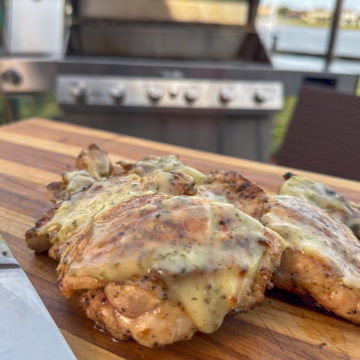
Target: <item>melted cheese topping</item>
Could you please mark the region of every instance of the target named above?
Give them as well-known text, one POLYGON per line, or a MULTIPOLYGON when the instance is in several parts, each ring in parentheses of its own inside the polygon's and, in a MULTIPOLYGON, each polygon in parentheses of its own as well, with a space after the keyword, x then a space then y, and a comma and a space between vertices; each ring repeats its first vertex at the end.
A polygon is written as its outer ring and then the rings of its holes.
POLYGON ((221 194, 216 194, 210 190, 205 189, 207 188, 201 188, 203 189, 199 190, 201 197, 209 199, 215 201, 229 203, 228 199, 227 199, 226 195, 221 194))
POLYGON ((360 243, 348 228, 341 223, 331 218, 318 208, 296 198, 288 196, 273 196, 268 203, 269 212, 262 217, 262 222, 268 227, 277 232, 285 239, 288 247, 308 253, 316 257, 322 258, 335 269, 337 270, 342 278, 343 283, 348 286, 353 286, 360 289, 360 243))
MULTIPOLYGON (((160 204, 149 203, 136 209, 138 221, 124 230, 122 216, 117 214, 108 220, 104 218, 96 222, 87 245, 80 257, 72 261, 69 267, 69 274, 73 276, 89 275, 107 281, 119 281, 135 277, 140 277, 155 273, 164 281, 172 298, 182 303, 198 329, 204 332, 213 332, 220 326, 224 317, 250 290, 264 253, 264 247, 268 241, 264 234, 265 228, 261 223, 242 212, 230 204, 209 201, 196 197, 175 196, 166 198, 160 204)), ((131 213, 132 218, 137 216, 131 213)))
POLYGON ((66 189, 69 194, 72 194, 79 191, 97 181, 90 174, 85 171, 81 170, 75 170, 77 171, 66 172, 62 174, 62 176, 66 189))
POLYGON ((279 192, 280 195, 284 195, 293 196, 317 206, 325 210, 332 217, 346 224, 351 227, 357 223, 360 223, 359 219, 355 220, 354 217, 359 217, 360 213, 358 209, 355 209, 353 205, 346 199, 338 194, 337 192, 323 184, 315 181, 296 176, 292 176, 280 187, 279 192))
POLYGON ((145 189, 144 180, 133 174, 126 177, 119 177, 104 181, 94 183, 91 188, 87 191, 77 193, 68 199, 64 201, 56 211, 52 219, 45 226, 40 229, 40 233, 48 233, 52 242, 63 241, 70 236, 76 231, 84 228, 91 224, 94 219, 118 203, 138 194, 151 193, 155 192, 151 188, 145 189))
POLYGON ((226 314, 236 306, 237 296, 242 296, 250 292, 253 282, 253 275, 251 271, 255 272, 258 266, 252 266, 247 274, 241 277, 237 268, 232 268, 224 270, 220 270, 215 274, 211 272, 196 276, 194 275, 180 278, 173 282, 169 288, 169 292, 172 298, 182 303, 190 316, 196 327, 201 331, 207 333, 211 333, 220 327, 226 314))
POLYGON ((152 174, 153 172, 160 171, 168 172, 175 171, 191 176, 194 180, 196 184, 200 184, 204 182, 207 176, 195 169, 182 163, 175 155, 171 155, 163 157, 149 157, 136 163, 136 168, 132 171, 141 176, 152 174))
POLYGON ((131 174, 127 176, 111 178, 105 181, 95 181, 89 189, 74 194, 68 199, 62 202, 52 218, 47 224, 39 229, 39 235, 48 234, 52 243, 61 242, 90 225, 95 219, 116 205, 134 196, 159 193, 172 193, 177 189, 174 189, 174 180, 175 174, 157 171, 150 177, 142 178, 135 174, 131 174))

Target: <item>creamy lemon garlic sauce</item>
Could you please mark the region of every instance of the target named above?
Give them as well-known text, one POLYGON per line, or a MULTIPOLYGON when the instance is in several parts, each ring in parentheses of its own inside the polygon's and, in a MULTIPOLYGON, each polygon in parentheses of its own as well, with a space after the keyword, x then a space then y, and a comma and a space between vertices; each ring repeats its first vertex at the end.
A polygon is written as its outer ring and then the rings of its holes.
POLYGON ((177 171, 190 176, 193 178, 196 184, 200 184, 204 182, 206 178, 206 175, 195 169, 182 163, 175 155, 170 155, 163 157, 150 157, 146 159, 137 162, 137 167, 134 171, 141 176, 148 175, 154 172, 159 171, 169 172, 173 171, 177 171))
POLYGON ((341 223, 332 219, 323 211, 303 201, 291 196, 274 196, 269 199, 268 205, 269 211, 261 218, 264 225, 279 233, 284 239, 289 247, 314 255, 319 254, 330 264, 336 269, 340 269, 345 275, 342 279, 343 283, 348 286, 360 287, 360 242, 352 233, 348 228, 341 223))
POLYGON ((207 190, 201 189, 201 197, 209 199, 214 201, 218 201, 227 203, 229 202, 226 196, 224 195, 215 194, 215 193, 209 190, 207 190))
POLYGON ((39 233, 48 233, 52 242, 63 241, 76 231, 84 228, 90 224, 94 219, 115 205, 133 196, 141 194, 150 194, 156 191, 152 186, 137 175, 132 174, 125 177, 119 177, 104 181, 95 182, 87 191, 80 192, 73 195, 69 199, 62 202, 52 218, 44 227, 40 228, 39 233))
POLYGON ((96 180, 96 179, 91 176, 90 174, 83 170, 75 170, 77 171, 66 172, 62 174, 62 176, 63 180, 66 185, 66 189, 69 194, 72 194, 79 191, 97 181, 96 180))
MULTIPOLYGON (((115 177, 105 181, 98 181, 93 183, 89 189, 74 194, 68 199, 62 202, 52 218, 46 225, 39 230, 39 234, 48 234, 52 243, 63 241, 76 232, 86 228, 96 218, 114 206, 134 196, 161 193, 173 193, 176 182, 173 178, 177 175, 167 172, 157 171, 148 177, 140 177, 136 174, 132 174, 122 177, 115 177)), ((186 175, 188 180, 192 180, 192 177, 186 175)))
POLYGON ((237 299, 250 291, 254 280, 254 275, 258 270, 268 240, 264 235, 265 228, 261 223, 242 212, 230 204, 205 200, 196 197, 174 196, 163 199, 155 211, 151 203, 136 209, 142 214, 135 226, 124 230, 118 216, 108 221, 95 222, 94 228, 86 247, 79 258, 72 261, 69 267, 69 274, 73 276, 90 275, 106 281, 119 281, 135 277, 156 276, 164 282, 171 298, 182 303, 198 329, 204 332, 212 332, 220 326, 226 313, 236 306, 237 299))
POLYGON ((345 223, 347 219, 352 212, 351 205, 348 200, 338 194, 337 192, 323 184, 315 181, 296 176, 292 176, 280 187, 279 192, 280 195, 284 195, 293 196, 313 204, 325 210, 333 217, 345 223))

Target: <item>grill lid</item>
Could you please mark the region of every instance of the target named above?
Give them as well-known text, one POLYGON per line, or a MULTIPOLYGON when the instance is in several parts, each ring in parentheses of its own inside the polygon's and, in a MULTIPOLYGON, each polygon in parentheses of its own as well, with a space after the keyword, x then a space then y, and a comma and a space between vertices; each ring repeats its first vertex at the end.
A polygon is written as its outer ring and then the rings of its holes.
POLYGON ((257 6, 257 1, 250 2, 243 0, 205 1, 164 0, 156 2, 157 6, 147 0, 139 0, 128 2, 120 2, 116 0, 107 0, 100 3, 96 0, 77 1, 73 0, 74 10, 74 15, 67 55, 94 56, 119 56, 166 59, 185 59, 194 60, 198 59, 271 63, 254 27, 254 22, 257 6), (185 4, 194 10, 186 13, 180 11, 185 4), (195 11, 201 8, 203 12, 195 11), (213 10, 218 9, 218 14, 213 10))

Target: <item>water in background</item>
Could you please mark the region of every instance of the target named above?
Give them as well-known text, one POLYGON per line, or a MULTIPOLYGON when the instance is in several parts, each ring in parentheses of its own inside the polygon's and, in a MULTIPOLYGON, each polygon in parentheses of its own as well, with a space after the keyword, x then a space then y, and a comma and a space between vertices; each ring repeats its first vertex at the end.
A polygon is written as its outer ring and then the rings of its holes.
MULTIPOLYGON (((270 51, 270 55, 274 36, 277 37, 277 50, 299 51, 319 53, 325 53, 327 46, 329 33, 329 29, 324 28, 300 26, 282 25, 277 24, 271 21, 267 18, 259 18, 257 25, 257 29, 266 47, 270 51)), ((273 54, 271 57, 275 68, 282 69, 321 71, 324 69, 325 61, 323 58, 304 56, 273 54)), ((335 55, 342 55, 360 57, 360 30, 344 29, 339 29, 336 44, 335 55)), ((360 73, 360 61, 335 60, 329 70, 333 71, 347 73, 360 73)))

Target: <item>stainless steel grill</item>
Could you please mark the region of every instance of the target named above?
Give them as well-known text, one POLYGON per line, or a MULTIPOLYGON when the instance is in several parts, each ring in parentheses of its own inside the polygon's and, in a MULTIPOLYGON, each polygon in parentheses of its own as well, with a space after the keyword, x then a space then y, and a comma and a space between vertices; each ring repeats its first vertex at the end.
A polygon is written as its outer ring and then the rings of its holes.
POLYGON ((283 90, 281 82, 274 79, 267 79, 266 74, 272 71, 269 60, 254 28, 254 14, 256 10, 256 2, 239 1, 246 14, 242 13, 241 25, 174 21, 166 18, 167 14, 159 10, 151 16, 163 18, 157 20, 146 18, 141 19, 127 8, 119 11, 119 2, 107 0, 105 6, 100 9, 98 3, 91 1, 74 1, 74 16, 66 58, 60 65, 57 83, 57 97, 63 111, 65 121, 90 125, 123 133, 176 144, 264 161, 267 161, 272 119, 272 114, 283 107, 283 90))

